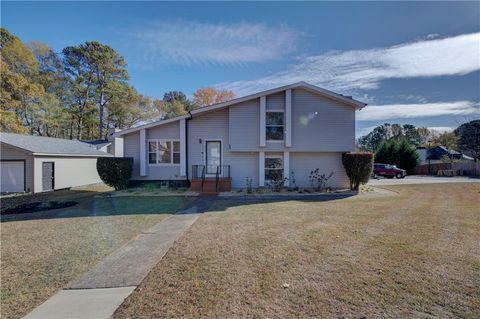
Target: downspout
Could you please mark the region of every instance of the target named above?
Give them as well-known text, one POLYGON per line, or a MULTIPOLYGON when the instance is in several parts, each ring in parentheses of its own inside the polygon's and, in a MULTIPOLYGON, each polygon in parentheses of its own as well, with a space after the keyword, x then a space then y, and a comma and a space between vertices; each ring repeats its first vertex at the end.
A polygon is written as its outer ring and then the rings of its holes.
POLYGON ((185 149, 186 155, 185 153, 186 162, 186 166, 185 170, 186 172, 186 176, 188 184, 190 184, 189 175, 189 166, 188 147, 188 121, 192 119, 193 117, 190 110, 188 113, 190 117, 185 119, 185 142, 186 146, 185 149))

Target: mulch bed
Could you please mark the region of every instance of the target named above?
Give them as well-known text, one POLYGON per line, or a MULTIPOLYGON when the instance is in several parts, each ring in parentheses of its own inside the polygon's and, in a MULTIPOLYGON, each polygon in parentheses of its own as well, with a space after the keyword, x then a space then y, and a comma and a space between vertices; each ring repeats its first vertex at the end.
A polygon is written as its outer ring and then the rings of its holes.
POLYGON ((14 207, 8 207, 1 210, 1 214, 4 215, 13 214, 32 213, 41 211, 61 208, 65 208, 74 206, 79 203, 75 201, 67 201, 63 202, 55 201, 49 201, 47 202, 34 202, 21 204, 14 207))

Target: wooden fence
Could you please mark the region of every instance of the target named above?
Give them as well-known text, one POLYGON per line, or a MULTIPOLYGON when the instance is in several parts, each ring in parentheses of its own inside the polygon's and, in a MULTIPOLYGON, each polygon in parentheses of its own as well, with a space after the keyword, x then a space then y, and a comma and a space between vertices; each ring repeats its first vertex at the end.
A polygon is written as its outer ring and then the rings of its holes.
POLYGON ((460 162, 458 163, 438 163, 427 165, 429 164, 420 165, 416 166, 414 170, 415 175, 437 175, 443 171, 450 170, 454 171, 454 175, 480 176, 480 162, 460 162))

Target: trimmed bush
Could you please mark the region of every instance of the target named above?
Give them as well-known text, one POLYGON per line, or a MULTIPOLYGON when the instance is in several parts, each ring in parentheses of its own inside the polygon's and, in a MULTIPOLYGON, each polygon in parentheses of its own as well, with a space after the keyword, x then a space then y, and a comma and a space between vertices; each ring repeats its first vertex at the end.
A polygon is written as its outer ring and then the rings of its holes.
POLYGON ((373 153, 367 152, 353 152, 349 153, 344 153, 342 157, 342 162, 350 181, 350 190, 358 190, 360 185, 367 183, 372 172, 373 164, 373 153))
POLYGON ((406 139, 392 139, 387 141, 383 141, 380 145, 375 155, 375 163, 391 164, 406 170, 408 174, 413 174, 415 167, 420 163, 419 156, 416 150, 415 146, 411 145, 406 139))
POLYGON ((97 159, 97 171, 100 177, 104 183, 115 188, 117 190, 126 188, 128 184, 132 174, 133 158, 125 158, 105 157, 101 157, 97 159))

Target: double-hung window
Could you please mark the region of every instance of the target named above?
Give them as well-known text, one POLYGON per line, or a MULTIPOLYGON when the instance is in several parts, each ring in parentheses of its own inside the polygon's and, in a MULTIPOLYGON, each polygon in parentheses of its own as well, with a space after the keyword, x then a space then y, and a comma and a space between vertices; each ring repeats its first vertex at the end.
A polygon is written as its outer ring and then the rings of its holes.
POLYGON ((284 141, 284 111, 266 111, 266 141, 284 141))
POLYGON ((180 142, 173 140, 149 140, 148 145, 148 157, 150 165, 176 165, 180 163, 180 142))
POLYGON ((270 155, 265 157, 265 181, 275 181, 282 180, 283 178, 283 157, 281 156, 276 156, 270 155))

